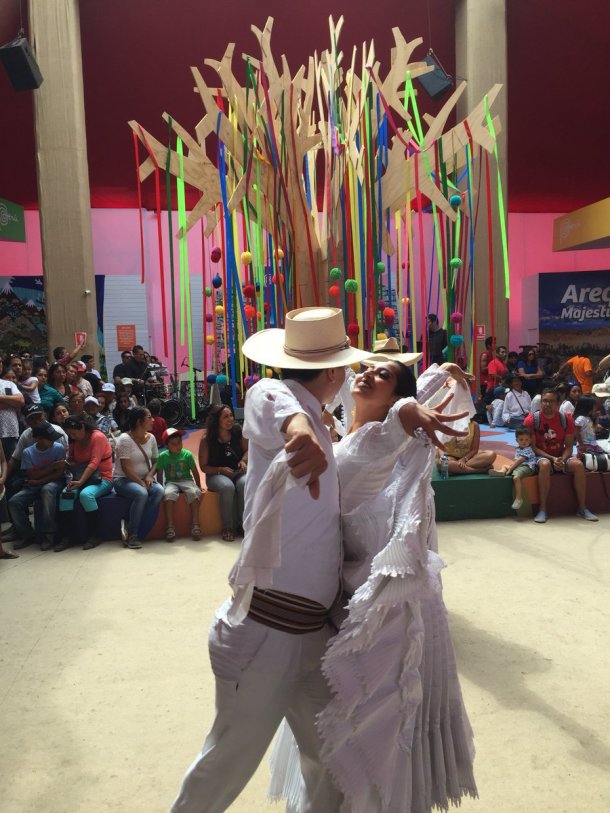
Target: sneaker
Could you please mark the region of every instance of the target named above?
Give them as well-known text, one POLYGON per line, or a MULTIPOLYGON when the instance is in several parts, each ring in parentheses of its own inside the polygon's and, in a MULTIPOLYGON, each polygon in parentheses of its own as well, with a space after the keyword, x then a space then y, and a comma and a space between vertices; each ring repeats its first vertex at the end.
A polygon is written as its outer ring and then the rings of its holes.
POLYGON ((585 507, 582 511, 578 511, 576 515, 581 518, 590 521, 594 521, 592 522, 598 521, 598 517, 586 508, 585 507))
POLYGON ((536 515, 533 520, 538 523, 545 523, 547 520, 547 515, 545 511, 540 510, 536 515))
POLYGON ((35 542, 35 537, 31 537, 29 538, 20 540, 13 542, 13 550, 17 550, 25 548, 31 545, 35 542))
POLYGON ((132 549, 141 549, 142 546, 138 539, 136 535, 129 535, 127 539, 125 544, 127 548, 132 549))
POLYGON ((523 499, 519 498, 516 498, 510 507, 514 510, 518 510, 523 504, 523 499))
POLYGON ((43 536, 43 540, 40 546, 40 551, 50 551, 54 546, 54 534, 46 534, 43 536))
POLYGON ((120 527, 120 531, 121 539, 125 545, 127 543, 129 534, 128 535, 128 530, 126 521, 125 520, 121 520, 120 527))

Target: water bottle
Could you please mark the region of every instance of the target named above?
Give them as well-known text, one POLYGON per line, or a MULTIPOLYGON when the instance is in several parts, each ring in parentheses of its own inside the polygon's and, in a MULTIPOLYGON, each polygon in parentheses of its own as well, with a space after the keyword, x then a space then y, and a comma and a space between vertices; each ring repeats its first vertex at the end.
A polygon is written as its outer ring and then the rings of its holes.
POLYGON ((440 471, 440 475, 441 479, 446 480, 449 478, 449 474, 448 457, 446 453, 443 453, 441 459, 440 471))

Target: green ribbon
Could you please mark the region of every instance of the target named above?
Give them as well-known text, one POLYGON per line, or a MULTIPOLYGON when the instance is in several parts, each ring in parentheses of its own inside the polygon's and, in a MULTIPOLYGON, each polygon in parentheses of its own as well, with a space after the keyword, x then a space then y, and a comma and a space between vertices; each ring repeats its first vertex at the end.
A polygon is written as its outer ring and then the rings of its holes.
POLYGON ((188 344, 191 415, 194 421, 196 414, 196 399, 193 360, 193 345, 191 311, 191 300, 186 227, 187 223, 185 196, 183 149, 182 141, 178 136, 177 141, 177 152, 179 159, 179 174, 177 180, 178 216, 181 233, 179 244, 180 272, 180 290, 181 342, 184 343, 186 334, 188 344))
POLYGON ((508 257, 507 234, 503 192, 497 146, 497 140, 495 131, 490 113, 487 94, 484 99, 486 123, 494 141, 494 146, 493 150, 496 162, 497 176, 497 187, 499 215, 505 279, 505 297, 510 298, 509 262, 508 257))

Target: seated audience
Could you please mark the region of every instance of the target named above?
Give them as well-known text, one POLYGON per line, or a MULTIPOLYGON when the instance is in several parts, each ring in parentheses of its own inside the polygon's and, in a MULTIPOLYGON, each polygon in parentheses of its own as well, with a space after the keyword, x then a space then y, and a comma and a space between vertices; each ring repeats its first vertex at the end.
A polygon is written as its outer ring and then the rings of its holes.
POLYGON ((517 373, 517 368, 519 360, 519 356, 517 352, 513 351, 510 351, 507 356, 506 362, 506 366, 508 370, 508 374, 513 375, 517 373))
POLYGON ((581 457, 584 453, 605 454, 605 450, 601 447, 597 441, 596 429, 600 427, 597 423, 598 414, 597 400, 594 394, 583 394, 576 405, 573 416, 575 427, 578 453, 581 457))
POLYGON ((90 382, 84 378, 84 373, 87 371, 85 365, 81 362, 76 362, 71 365, 74 369, 74 386, 82 393, 85 398, 89 396, 93 395, 93 388, 90 382))
POLYGON ((40 402, 50 420, 51 418, 53 409, 56 404, 66 404, 60 393, 54 388, 50 386, 47 382, 48 373, 46 368, 41 366, 36 369, 36 377, 38 381, 38 391, 40 398, 40 402))
POLYGON ((76 386, 77 370, 75 364, 72 363, 66 366, 66 383, 69 388, 70 394, 80 392, 79 388, 76 386))
POLYGON ((66 420, 70 413, 64 403, 57 403, 53 408, 50 418, 52 424, 59 428, 63 428, 66 420))
POLYGON ((129 427, 129 413, 132 407, 129 396, 124 393, 120 393, 112 414, 114 420, 118 427, 119 431, 124 432, 128 431, 129 427))
POLYGON ((85 366, 85 374, 89 374, 94 375, 97 379, 101 380, 101 376, 98 370, 94 369, 94 358, 91 354, 86 354, 81 356, 81 361, 85 366))
POLYGON ((124 378, 121 382, 121 395, 125 395, 129 398, 130 407, 134 407, 138 405, 137 399, 133 393, 133 382, 131 378, 124 378))
POLYGON ((534 451, 538 458, 540 509, 533 521, 540 523, 547 522, 547 501, 553 474, 573 473, 573 484, 578 504, 577 516, 590 521, 597 521, 597 517, 585 507, 586 491, 585 470, 581 461, 572 457, 575 431, 573 416, 559 413, 557 393, 551 387, 542 391, 541 410, 531 414, 524 420, 524 425, 529 431, 534 451))
POLYGON ((579 384, 574 384, 569 388, 567 398, 561 403, 560 412, 565 415, 569 415, 573 414, 576 406, 582 394, 582 391, 579 384))
MULTIPOLYGON (((98 430, 92 417, 84 412, 78 415, 68 416, 65 427, 70 439, 67 457, 68 466, 73 476, 67 487, 68 494, 74 493, 84 510, 86 519, 87 536, 82 550, 89 550, 100 544, 99 524, 100 524, 98 500, 112 491, 112 451, 108 440, 103 433, 98 430)), ((61 500, 61 508, 64 512, 72 503, 68 500, 61 500)), ((70 544, 63 540, 55 550, 63 550, 70 544)))
MULTIPOLYGON (((7 463, 6 462, 3 448, 0 443, 0 501, 4 499, 5 493, 4 484, 5 480, 7 463)), ((1 526, 0 528, 0 559, 11 559, 18 558, 19 555, 13 552, 4 549, 2 543, 3 539, 1 526)))
POLYGON ((198 541, 201 537, 201 529, 199 523, 199 510, 202 492, 207 491, 207 487, 202 487, 201 478, 193 454, 189 451, 183 448, 182 437, 185 432, 173 428, 166 430, 162 443, 168 448, 160 453, 157 467, 159 478, 164 484, 164 498, 166 510, 166 540, 172 542, 176 535, 173 516, 174 506, 181 492, 191 509, 191 534, 193 540, 198 541))
POLYGON ((15 371, 18 375, 18 387, 23 394, 27 405, 40 403, 40 395, 38 389, 38 379, 32 373, 32 363, 30 359, 19 359, 21 366, 21 372, 15 371))
POLYGON ((142 521, 145 516, 150 519, 157 516, 159 505, 164 495, 164 488, 154 479, 158 456, 157 442, 151 432, 153 417, 147 408, 138 406, 130 409, 128 419, 129 430, 121 435, 117 441, 115 466, 113 483, 116 493, 131 501, 129 517, 127 522, 122 521, 121 532, 123 543, 127 548, 136 549, 141 548, 141 544, 138 540, 142 521))
POLYGON ((530 435, 528 429, 522 425, 516 428, 515 433, 515 437, 518 445, 514 457, 514 461, 512 464, 503 466, 499 469, 491 469, 488 474, 492 475, 501 476, 512 475, 515 494, 515 498, 511 508, 516 511, 522 506, 523 502, 522 486, 521 479, 525 477, 534 476, 537 472, 538 459, 532 447, 530 435))
POLYGON ((152 431, 159 446, 165 445, 164 436, 168 429, 167 423, 164 418, 160 415, 162 405, 160 399, 151 399, 148 403, 149 410, 153 416, 153 424, 152 431))
POLYGON ((111 446, 113 445, 114 437, 119 431, 116 423, 111 415, 104 415, 100 409, 101 406, 99 401, 95 396, 90 396, 85 399, 85 411, 95 422, 96 428, 104 434, 111 442, 111 446))
POLYGON ((69 396, 68 403, 68 410, 71 415, 78 414, 84 411, 84 406, 85 396, 79 391, 73 393, 69 396))
POLYGON ((496 349, 495 356, 488 361, 487 369, 488 389, 497 387, 502 385, 509 371, 506 364, 507 354, 507 347, 500 345, 496 349))
POLYGON ((111 415, 115 404, 115 385, 111 383, 103 383, 101 391, 97 396, 101 404, 101 413, 105 415, 111 415))
POLYGON ((71 352, 67 352, 66 348, 61 346, 57 347, 53 350, 53 355, 54 361, 66 366, 77 356, 84 347, 86 343, 86 341, 76 344, 76 347, 71 352))
POLYGON ((57 391, 66 402, 73 391, 70 385, 67 381, 67 369, 65 366, 58 363, 53 363, 48 370, 48 385, 57 391))
POLYGON ((65 447, 59 442, 61 435, 46 421, 36 425, 32 431, 34 443, 23 451, 21 466, 25 479, 23 488, 9 499, 9 510, 18 540, 14 544, 15 549, 25 548, 33 543, 36 535, 29 519, 29 508, 39 499, 42 507, 42 537, 41 550, 49 550, 53 547, 56 528, 57 500, 64 485, 65 447))
POLYGON ((488 422, 491 427, 503 427, 505 422, 503 416, 504 405, 506 394, 506 389, 502 386, 496 386, 493 392, 494 399, 487 407, 488 422))
POLYGON ((531 412, 531 399, 529 394, 523 390, 523 383, 519 375, 513 375, 510 381, 510 388, 504 399, 503 418, 504 424, 508 427, 512 429, 522 425, 524 418, 531 412))
POLYGON ((544 372, 541 365, 538 360, 535 348, 531 348, 526 351, 525 358, 519 361, 517 371, 523 381, 523 388, 532 397, 540 391, 542 380, 544 377, 544 372))
MULTIPOLYGON (((468 429, 468 433, 465 437, 451 438, 445 445, 445 452, 448 458, 448 470, 450 475, 463 475, 487 473, 495 461, 496 453, 488 450, 483 451, 479 449, 480 439, 480 430, 477 422, 471 419, 468 429)), ((440 470, 443 452, 437 448, 438 466, 440 470)))
POLYGON ((128 377, 128 364, 132 356, 131 351, 123 351, 121 354, 121 363, 115 366, 113 370, 112 377, 117 393, 120 392, 122 379, 128 377))
POLYGON ((138 397, 144 392, 144 383, 152 374, 149 368, 149 363, 146 358, 146 353, 141 345, 134 345, 132 349, 132 357, 127 364, 127 378, 131 379, 134 392, 138 397))
POLYGON ((213 407, 207 420, 207 432, 201 439, 198 456, 200 469, 205 473, 208 489, 219 494, 222 528, 222 538, 226 541, 233 541, 237 524, 237 531, 241 534, 243 525, 244 492, 248 455, 248 443, 242 434, 241 427, 236 423, 231 407, 224 405, 213 407))

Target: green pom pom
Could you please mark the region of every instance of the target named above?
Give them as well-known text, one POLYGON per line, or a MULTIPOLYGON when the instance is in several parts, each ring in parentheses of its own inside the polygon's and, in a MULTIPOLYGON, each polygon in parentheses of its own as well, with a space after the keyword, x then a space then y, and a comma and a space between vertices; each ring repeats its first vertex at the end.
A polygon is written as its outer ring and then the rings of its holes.
POLYGON ((212 289, 210 286, 206 286, 205 289, 205 294, 207 297, 211 297, 212 295, 212 289))
POLYGON ((335 267, 330 270, 330 274, 329 275, 331 280, 336 280, 340 278, 341 276, 341 270, 337 267, 335 267))
POLYGON ((385 263, 382 261, 380 261, 376 263, 375 268, 376 272, 380 274, 383 273, 386 269, 385 263))
POLYGON ((358 291, 358 282, 354 279, 349 279, 345 281, 345 289, 347 293, 354 293, 358 291))
POLYGON ((463 263, 461 259, 459 258, 452 258, 450 261, 450 266, 452 269, 461 268, 463 263))

